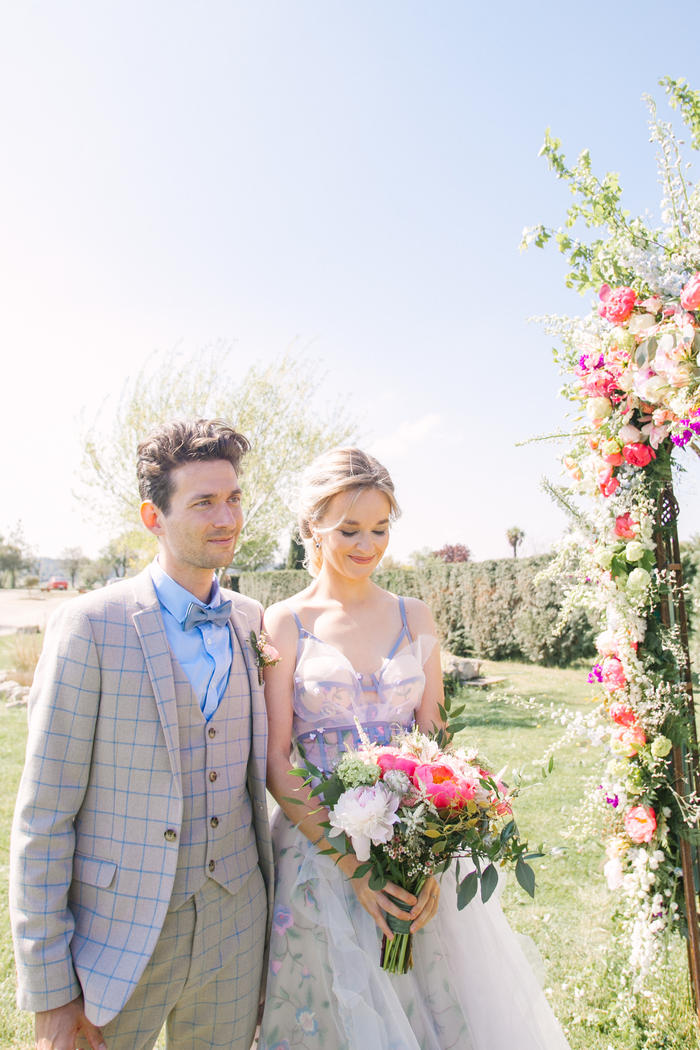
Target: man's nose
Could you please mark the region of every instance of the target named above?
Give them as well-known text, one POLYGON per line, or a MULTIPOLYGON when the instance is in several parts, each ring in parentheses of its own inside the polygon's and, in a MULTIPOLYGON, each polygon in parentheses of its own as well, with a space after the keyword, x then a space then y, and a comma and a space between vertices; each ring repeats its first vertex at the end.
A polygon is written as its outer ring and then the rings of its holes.
POLYGON ((215 527, 225 528, 229 528, 233 525, 237 528, 241 515, 240 509, 232 507, 228 502, 219 506, 214 522, 215 527))

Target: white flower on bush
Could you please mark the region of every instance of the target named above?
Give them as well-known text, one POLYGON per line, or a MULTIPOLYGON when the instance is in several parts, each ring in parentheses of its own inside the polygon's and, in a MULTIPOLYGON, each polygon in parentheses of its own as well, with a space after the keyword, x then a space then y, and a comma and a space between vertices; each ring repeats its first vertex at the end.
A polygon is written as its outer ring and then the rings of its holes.
POLYGON ((626 589, 630 594, 641 594, 649 585, 651 581, 651 576, 645 569, 638 567, 631 572, 627 580, 626 589))
POLYGON ((379 783, 371 787, 362 787, 350 789, 342 794, 330 813, 330 823, 334 829, 329 833, 329 837, 337 836, 344 832, 350 838, 358 860, 365 862, 370 858, 370 844, 378 845, 390 841, 393 836, 393 827, 400 819, 396 814, 401 798, 379 783))
POLYGON ((615 552, 615 548, 603 547, 595 552, 594 559, 597 565, 604 571, 610 568, 615 552))

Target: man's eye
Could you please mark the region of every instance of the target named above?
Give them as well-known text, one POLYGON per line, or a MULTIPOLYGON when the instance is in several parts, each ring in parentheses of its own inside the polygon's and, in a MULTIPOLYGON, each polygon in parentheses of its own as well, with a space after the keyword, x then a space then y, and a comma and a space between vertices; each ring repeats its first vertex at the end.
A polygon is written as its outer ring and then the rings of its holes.
POLYGON ((203 500, 198 502, 196 505, 199 506, 208 506, 210 502, 209 500, 203 500))
POLYGON ((230 498, 229 502, 237 504, 241 502, 241 497, 239 496, 235 496, 230 498))

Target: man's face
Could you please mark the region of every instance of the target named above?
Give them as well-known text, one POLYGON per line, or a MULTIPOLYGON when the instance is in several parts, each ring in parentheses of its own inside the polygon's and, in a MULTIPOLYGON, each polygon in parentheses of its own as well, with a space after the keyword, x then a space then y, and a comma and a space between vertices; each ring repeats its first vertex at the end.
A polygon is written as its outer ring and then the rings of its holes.
POLYGON ((240 489, 234 468, 227 460, 193 462, 176 467, 172 472, 173 494, 167 515, 147 502, 143 508, 152 508, 150 522, 144 517, 148 528, 157 536, 169 559, 186 569, 215 569, 228 566, 232 560, 237 539, 243 524, 240 489))

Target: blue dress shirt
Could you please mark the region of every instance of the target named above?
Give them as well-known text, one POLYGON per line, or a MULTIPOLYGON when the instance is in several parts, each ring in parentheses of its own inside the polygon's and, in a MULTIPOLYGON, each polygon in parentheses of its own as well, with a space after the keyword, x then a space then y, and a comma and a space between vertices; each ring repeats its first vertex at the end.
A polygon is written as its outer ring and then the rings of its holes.
POLYGON ((228 624, 221 626, 207 621, 186 631, 183 627, 189 605, 195 603, 205 608, 217 608, 222 600, 218 581, 214 576, 209 605, 205 604, 167 575, 160 566, 157 558, 149 565, 154 586, 161 608, 166 635, 171 649, 191 685, 206 720, 210 719, 217 709, 226 689, 232 661, 232 634, 228 624))

